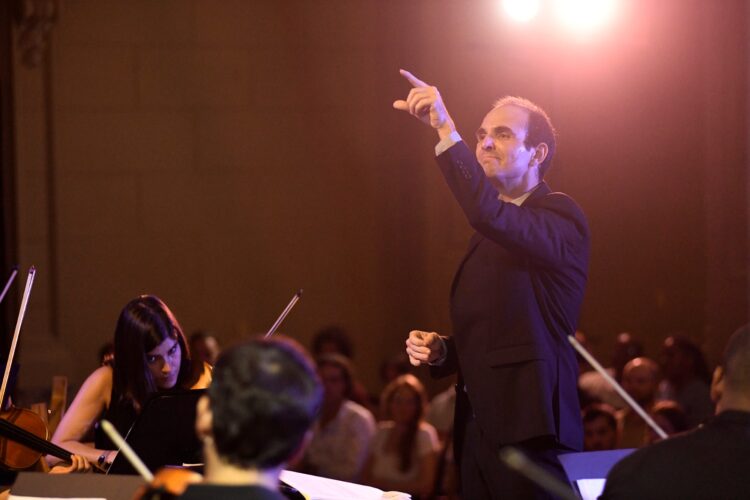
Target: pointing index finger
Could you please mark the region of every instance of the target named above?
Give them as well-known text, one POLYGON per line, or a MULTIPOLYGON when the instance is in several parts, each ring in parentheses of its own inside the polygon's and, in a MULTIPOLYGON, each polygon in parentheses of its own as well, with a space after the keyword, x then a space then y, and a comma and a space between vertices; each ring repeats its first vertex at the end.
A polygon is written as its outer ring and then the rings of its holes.
POLYGON ((428 84, 422 81, 416 77, 408 71, 400 68, 400 73, 403 77, 407 79, 413 87, 428 87, 428 84))

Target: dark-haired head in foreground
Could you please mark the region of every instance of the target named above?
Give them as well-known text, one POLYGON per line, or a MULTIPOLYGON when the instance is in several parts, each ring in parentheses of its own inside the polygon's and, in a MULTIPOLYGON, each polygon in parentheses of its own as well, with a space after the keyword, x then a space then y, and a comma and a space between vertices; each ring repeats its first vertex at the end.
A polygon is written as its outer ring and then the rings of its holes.
POLYGON ((276 338, 271 340, 254 339, 232 347, 222 352, 213 371, 213 381, 206 395, 198 402, 196 430, 203 443, 205 466, 205 482, 213 485, 258 486, 276 490, 280 471, 304 446, 310 427, 317 417, 322 399, 322 388, 311 361, 300 346, 291 340, 276 338))

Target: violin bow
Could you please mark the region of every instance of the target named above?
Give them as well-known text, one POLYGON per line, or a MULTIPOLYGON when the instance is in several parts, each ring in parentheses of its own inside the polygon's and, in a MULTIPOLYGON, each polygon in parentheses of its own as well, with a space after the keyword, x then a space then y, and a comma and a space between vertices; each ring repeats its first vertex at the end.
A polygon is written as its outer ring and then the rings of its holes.
POLYGON ((33 265, 29 270, 27 277, 26 284, 15 329, 14 335, 9 353, 1 386, 0 387, 0 405, 4 401, 7 385, 20 332, 32 287, 36 271, 33 265))
POLYGON ((1 304, 8 291, 17 274, 18 270, 18 266, 14 266, 8 279, 5 285, 5 286, 0 294, 0 302, 1 304))
POLYGON ((151 483, 154 478, 153 474, 115 428, 108 420, 102 419, 100 423, 103 430, 123 454, 134 468, 147 483, 151 483))
POLYGON ((272 336, 301 297, 304 289, 299 289, 294 295, 286 307, 269 330, 265 335, 265 338, 272 336))
POLYGON ((659 435, 661 439, 667 439, 668 435, 651 417, 624 389, 606 370, 583 346, 574 336, 568 335, 568 340, 579 354, 586 359, 589 363, 607 381, 628 404, 632 409, 637 412, 651 428, 659 435))

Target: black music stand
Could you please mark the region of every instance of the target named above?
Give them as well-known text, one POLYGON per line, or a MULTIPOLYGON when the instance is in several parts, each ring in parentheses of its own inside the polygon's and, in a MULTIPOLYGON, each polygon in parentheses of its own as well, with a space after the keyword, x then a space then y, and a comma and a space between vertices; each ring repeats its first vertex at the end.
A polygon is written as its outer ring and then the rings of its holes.
MULTIPOLYGON (((195 433, 196 405, 199 398, 205 393, 204 389, 153 394, 146 402, 142 411, 127 434, 123 437, 152 472, 164 466, 202 463, 201 444, 195 433)), ((136 474, 135 470, 122 453, 118 453, 107 474, 136 474)))

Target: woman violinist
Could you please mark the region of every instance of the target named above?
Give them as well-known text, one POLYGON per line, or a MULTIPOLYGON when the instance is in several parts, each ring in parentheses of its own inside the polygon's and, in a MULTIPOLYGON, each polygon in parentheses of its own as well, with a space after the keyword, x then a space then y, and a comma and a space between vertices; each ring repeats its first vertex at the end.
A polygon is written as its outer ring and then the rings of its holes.
MULTIPOLYGON (((94 371, 85 381, 59 425, 51 441, 56 444, 105 467, 112 463, 117 453, 116 448, 98 426, 99 420, 105 418, 114 424, 120 434, 126 434, 140 412, 148 396, 155 392, 176 389, 198 389, 207 387, 211 380, 211 367, 205 364, 196 371, 192 363, 184 334, 177 320, 167 306, 156 296, 144 295, 129 302, 120 313, 114 336, 114 362, 112 366, 103 366, 94 371), (94 444, 83 442, 93 429, 95 440, 94 444)), ((47 456, 48 463, 55 463, 57 459, 47 456)))

